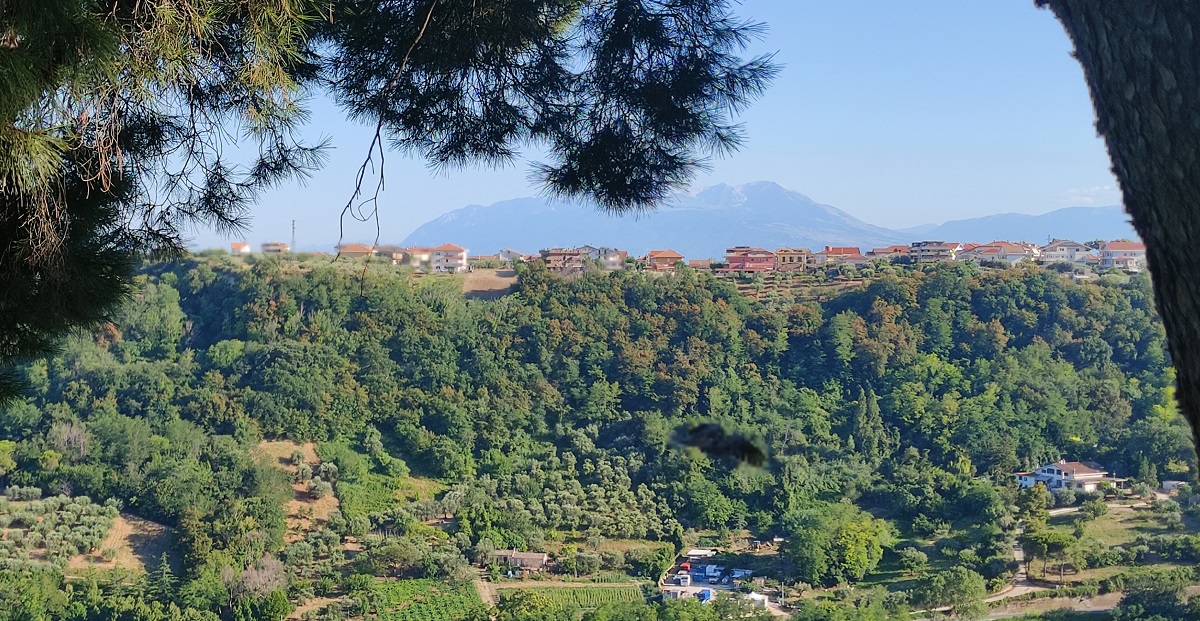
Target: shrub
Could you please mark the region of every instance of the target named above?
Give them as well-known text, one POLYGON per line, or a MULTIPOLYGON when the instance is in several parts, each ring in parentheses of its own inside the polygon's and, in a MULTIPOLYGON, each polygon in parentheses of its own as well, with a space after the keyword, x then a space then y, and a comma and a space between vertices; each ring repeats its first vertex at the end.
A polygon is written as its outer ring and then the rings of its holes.
POLYGON ((332 485, 328 482, 318 477, 309 482, 308 489, 309 493, 315 498, 320 499, 332 494, 333 490, 332 485))
POLYGON ((43 489, 35 487, 24 487, 12 485, 4 489, 4 495, 13 500, 24 501, 37 500, 41 498, 43 489))

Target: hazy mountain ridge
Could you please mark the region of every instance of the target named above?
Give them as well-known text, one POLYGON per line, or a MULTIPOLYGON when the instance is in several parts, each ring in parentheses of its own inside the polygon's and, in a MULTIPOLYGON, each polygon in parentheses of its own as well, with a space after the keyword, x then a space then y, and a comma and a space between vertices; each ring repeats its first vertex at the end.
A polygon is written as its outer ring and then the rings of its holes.
POLYGON ((1096 207, 1078 206, 1064 208, 1038 215, 1008 213, 946 222, 926 233, 926 238, 949 241, 970 242, 984 242, 997 239, 1015 241, 1020 240, 1043 244, 1054 238, 1067 239, 1082 242, 1098 239, 1109 240, 1124 238, 1139 239, 1121 206, 1106 206, 1096 207))
POLYGON ((720 184, 696 192, 676 194, 668 205, 646 214, 617 217, 579 204, 536 198, 520 198, 498 202, 490 206, 472 205, 450 212, 424 224, 403 240, 404 245, 434 245, 449 241, 470 249, 473 254, 488 254, 506 247, 530 254, 547 247, 571 247, 586 244, 620 247, 638 256, 652 249, 672 248, 689 258, 719 257, 732 245, 753 245, 767 248, 802 247, 818 250, 827 245, 848 245, 869 248, 929 239, 987 242, 997 239, 1021 239, 1044 244, 1047 236, 1080 239, 1134 237, 1120 207, 1071 207, 1040 215, 1002 214, 894 230, 867 223, 846 212, 769 181, 761 181, 735 186, 720 184))

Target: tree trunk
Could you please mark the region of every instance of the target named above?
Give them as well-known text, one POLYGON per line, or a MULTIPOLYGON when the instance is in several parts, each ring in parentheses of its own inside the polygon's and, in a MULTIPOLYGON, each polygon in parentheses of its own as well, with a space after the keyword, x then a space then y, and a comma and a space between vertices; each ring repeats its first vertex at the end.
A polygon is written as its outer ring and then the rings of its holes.
POLYGON ((1098 133, 1105 139, 1128 214, 1146 246, 1148 267, 1152 276, 1157 306, 1166 330, 1170 353, 1177 372, 1177 399, 1181 411, 1192 427, 1194 443, 1200 448, 1200 188, 1200 10, 1200 4, 1190 0, 1036 0, 1040 6, 1048 6, 1062 23, 1076 48, 1075 56, 1082 66, 1096 111, 1098 133))

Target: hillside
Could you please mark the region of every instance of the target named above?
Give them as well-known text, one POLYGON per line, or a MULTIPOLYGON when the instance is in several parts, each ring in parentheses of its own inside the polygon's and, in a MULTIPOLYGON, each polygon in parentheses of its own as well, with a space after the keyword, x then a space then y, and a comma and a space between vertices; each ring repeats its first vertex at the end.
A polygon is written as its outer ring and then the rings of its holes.
MULTIPOLYGON (((897 574, 896 536, 932 552, 948 548, 994 589, 1008 584, 1017 505, 1045 506, 1006 485, 1012 472, 1064 458, 1096 461, 1145 485, 1195 472, 1188 431, 1172 407, 1163 335, 1145 275, 1077 284, 1036 268, 981 272, 971 264, 889 269, 819 302, 791 299, 784 287, 757 303, 738 294, 735 284, 695 270, 659 277, 635 272, 593 273, 569 280, 521 265, 513 293, 486 300, 466 298, 456 277, 399 278, 390 265, 345 271, 323 259, 308 264, 199 258, 145 266, 137 299, 109 324, 26 369, 27 398, 0 411, 13 462, 5 483, 105 499, 173 527, 185 566, 181 596, 161 596, 207 614, 233 615, 237 605, 267 619, 304 593, 324 597, 350 616, 365 595, 402 607, 402 594, 417 588, 454 611, 478 607, 469 584, 505 549, 547 551, 561 580, 578 574, 613 583, 662 574, 675 560, 673 552, 702 544, 743 551, 749 539, 786 539, 778 553, 729 557, 765 575, 823 587, 897 574), (761 470, 674 446, 671 431, 696 419, 717 421, 764 444, 770 459, 761 470)), ((149 593, 176 593, 171 578, 159 575, 149 593)), ((940 569, 959 562, 934 559, 940 569)))

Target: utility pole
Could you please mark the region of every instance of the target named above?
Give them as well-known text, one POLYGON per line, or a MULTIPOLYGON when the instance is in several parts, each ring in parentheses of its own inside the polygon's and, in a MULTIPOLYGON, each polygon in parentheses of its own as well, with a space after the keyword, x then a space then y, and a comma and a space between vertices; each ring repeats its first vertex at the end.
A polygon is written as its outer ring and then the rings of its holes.
POLYGON ((289 247, 289 254, 290 258, 294 258, 295 250, 296 239, 295 230, 295 218, 291 222, 291 244, 289 247))

